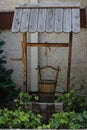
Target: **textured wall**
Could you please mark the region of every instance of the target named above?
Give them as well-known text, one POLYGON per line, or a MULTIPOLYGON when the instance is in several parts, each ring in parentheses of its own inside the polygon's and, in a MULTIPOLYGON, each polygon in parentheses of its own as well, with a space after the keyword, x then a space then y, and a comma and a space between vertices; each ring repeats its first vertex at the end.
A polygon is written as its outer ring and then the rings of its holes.
POLYGON ((81 8, 82 8, 87 6, 87 0, 39 0, 40 3, 44 3, 55 2, 80 2, 81 4, 81 8))
MULTIPOLYGON (((87 86, 87 79, 86 81, 87 73, 87 57, 86 59, 87 51, 87 42, 86 44, 87 38, 87 30, 85 29, 81 29, 81 32, 78 34, 74 34, 73 37, 73 42, 72 61, 71 80, 71 85, 73 86, 78 85, 76 86, 80 86, 83 81, 85 82, 84 85, 85 86, 87 86)), ((10 58, 19 57, 20 59, 21 55, 21 48, 22 34, 11 33, 11 31, 9 30, 3 30, 5 31, 1 31, 0 38, 6 41, 6 43, 4 47, 5 53, 6 53, 8 62, 7 67, 12 68, 14 69, 13 78, 19 88, 20 87, 22 86, 23 78, 22 67, 22 63, 19 61, 12 61, 8 59, 10 58)), ((67 63, 68 49, 66 48, 49 48, 47 49, 48 53, 48 63, 56 67, 56 66, 60 66, 61 68, 61 72, 60 70, 59 76, 57 90, 61 91, 65 90, 66 82, 67 63)), ((68 34, 54 34, 56 33, 50 34, 42 33, 40 34, 39 35, 39 42, 55 42, 60 41, 58 42, 68 41, 68 34)), ((29 0, 4 0, 0 1, 0 11, 7 11, 14 10, 15 5, 18 4, 28 3, 31 1, 29 0)), ((46 61, 45 48, 39 48, 39 64, 41 65, 45 65, 46 63, 46 61)), ((81 7, 86 7, 87 5, 87 0, 77 0, 78 2, 81 2, 81 7)), ((43 0, 39 0, 39 2, 45 3, 46 2, 58 2, 59 0, 43 0)), ((60 1, 62 2, 63 1, 76 1, 76 0, 60 0, 60 1)), ((86 87, 84 93, 87 93, 86 87)), ((28 59, 28 63, 30 62, 28 59)))
POLYGON ((19 4, 29 3, 31 1, 29 0, 0 0, 0 11, 10 11, 14 10, 15 6, 19 4))
POLYGON ((15 34, 10 31, 6 30, 5 31, 1 31, 0 38, 1 39, 5 41, 6 43, 3 48, 6 56, 7 56, 7 63, 6 67, 9 68, 13 68, 14 70, 14 71, 12 76, 18 87, 21 87, 23 82, 23 78, 22 67, 21 61, 12 61, 9 59, 14 58, 21 58, 21 47, 22 35, 20 34, 16 34, 15 32, 15 34))

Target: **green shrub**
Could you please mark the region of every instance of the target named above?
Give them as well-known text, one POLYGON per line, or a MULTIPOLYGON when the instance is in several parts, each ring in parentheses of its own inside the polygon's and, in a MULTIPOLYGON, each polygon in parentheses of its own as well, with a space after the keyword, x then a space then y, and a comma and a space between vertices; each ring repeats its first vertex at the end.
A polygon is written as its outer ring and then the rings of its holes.
POLYGON ((63 102, 64 104, 64 111, 69 112, 71 111, 80 112, 84 111, 86 108, 85 98, 76 94, 73 90, 71 91, 70 92, 57 97, 55 101, 56 102, 63 102))
POLYGON ((0 40, 0 102, 7 102, 12 101, 16 96, 17 98, 17 96, 19 92, 20 91, 16 89, 16 86, 11 77, 12 75, 13 69, 6 69, 4 65, 7 63, 6 58, 7 57, 3 55, 3 51, 2 46, 6 43, 4 41, 0 40))

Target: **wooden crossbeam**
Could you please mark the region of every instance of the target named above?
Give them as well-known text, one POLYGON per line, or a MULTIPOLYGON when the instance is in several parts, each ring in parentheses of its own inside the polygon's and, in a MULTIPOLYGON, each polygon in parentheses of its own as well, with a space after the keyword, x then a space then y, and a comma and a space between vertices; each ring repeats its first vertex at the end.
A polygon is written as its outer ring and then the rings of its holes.
POLYGON ((30 47, 68 47, 69 45, 69 43, 27 43, 27 46, 30 47))
POLYGON ((22 58, 12 58, 9 60, 16 61, 22 61, 22 58))
POLYGON ((30 9, 35 8, 80 8, 80 3, 78 2, 56 2, 58 3, 46 4, 39 3, 37 4, 28 4, 17 6, 16 5, 16 9, 28 9, 32 8, 30 9))

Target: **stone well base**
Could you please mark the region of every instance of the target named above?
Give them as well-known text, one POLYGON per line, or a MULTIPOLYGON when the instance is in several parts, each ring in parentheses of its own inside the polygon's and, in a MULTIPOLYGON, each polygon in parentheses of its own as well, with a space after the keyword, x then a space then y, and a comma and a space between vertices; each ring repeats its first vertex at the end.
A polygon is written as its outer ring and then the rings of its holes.
POLYGON ((42 115, 42 123, 48 123, 48 121, 51 117, 53 113, 62 112, 63 110, 63 103, 46 103, 36 102, 32 102, 32 109, 34 113, 38 114, 38 113, 42 115))

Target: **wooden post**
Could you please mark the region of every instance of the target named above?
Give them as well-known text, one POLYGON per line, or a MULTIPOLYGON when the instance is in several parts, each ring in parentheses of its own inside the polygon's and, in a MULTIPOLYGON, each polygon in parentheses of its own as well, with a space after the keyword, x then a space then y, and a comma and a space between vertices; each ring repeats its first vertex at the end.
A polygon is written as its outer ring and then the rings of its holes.
POLYGON ((68 63, 67 76, 67 92, 69 92, 70 88, 70 78, 71 66, 71 62, 72 50, 72 32, 70 32, 69 37, 69 46, 68 59, 68 63))
POLYGON ((27 92, 27 34, 25 33, 23 33, 23 37, 22 48, 22 55, 23 69, 23 73, 24 77, 23 82, 23 92, 27 92))

